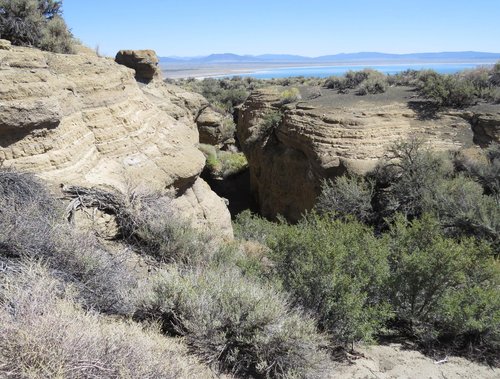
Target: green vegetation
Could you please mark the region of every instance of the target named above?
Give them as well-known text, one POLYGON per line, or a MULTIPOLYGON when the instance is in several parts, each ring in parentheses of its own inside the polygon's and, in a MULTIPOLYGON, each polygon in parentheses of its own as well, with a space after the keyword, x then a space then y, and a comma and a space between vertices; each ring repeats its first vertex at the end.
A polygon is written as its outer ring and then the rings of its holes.
POLYGON ((200 144, 199 148, 204 154, 206 158, 206 167, 214 178, 226 178, 241 172, 248 167, 248 163, 244 154, 240 152, 225 151, 218 149, 212 145, 200 144))
POLYGON ((58 53, 73 53, 73 48, 74 40, 62 17, 62 1, 48 0, 0 0, 0 38, 9 40, 15 45, 36 47, 41 49, 58 53))
POLYGON ((300 91, 296 87, 292 87, 287 89, 280 93, 281 103, 283 105, 291 103, 301 99, 300 91))
POLYGON ((184 377, 210 377, 209 369, 201 367, 175 342, 161 335, 184 336, 188 351, 215 370, 263 378, 292 378, 319 377, 328 364, 328 357, 324 351, 327 339, 317 331, 315 319, 291 305, 287 295, 272 283, 259 280, 251 274, 259 267, 257 260, 248 256, 234 243, 227 243, 217 236, 194 230, 171 211, 169 194, 133 192, 125 196, 94 189, 76 188, 76 199, 84 206, 95 207, 114 214, 120 227, 122 243, 128 245, 128 253, 111 252, 90 233, 78 232, 67 222, 58 202, 35 176, 1 168, 0 173, 0 262, 3 274, 0 280, 0 350, 0 374, 37 378, 57 376, 85 377, 170 377, 173 372, 184 377), (137 268, 138 259, 146 268, 137 268))
POLYGON ((381 93, 385 92, 387 88, 386 78, 385 75, 375 70, 369 69, 365 69, 360 71, 349 71, 342 77, 334 76, 327 78, 324 82, 324 86, 329 89, 334 89, 341 93, 347 93, 352 89, 356 89, 356 94, 361 95, 381 93))
POLYGON ((500 264, 498 260, 500 228, 500 206, 498 194, 498 145, 486 149, 484 157, 474 160, 431 153, 421 141, 413 140, 393 145, 390 159, 384 161, 366 178, 344 176, 325 182, 315 210, 293 226, 281 219, 276 224, 245 212, 238 216, 234 230, 239 238, 264 244, 269 250, 267 254, 273 265, 259 268, 255 276, 275 283, 290 293, 295 304, 305 307, 316 315, 320 328, 331 336, 333 344, 345 345, 357 341, 369 341, 389 331, 415 340, 426 348, 442 344, 455 351, 470 355, 472 350, 477 352, 476 358, 489 360, 495 364, 500 343, 500 264))

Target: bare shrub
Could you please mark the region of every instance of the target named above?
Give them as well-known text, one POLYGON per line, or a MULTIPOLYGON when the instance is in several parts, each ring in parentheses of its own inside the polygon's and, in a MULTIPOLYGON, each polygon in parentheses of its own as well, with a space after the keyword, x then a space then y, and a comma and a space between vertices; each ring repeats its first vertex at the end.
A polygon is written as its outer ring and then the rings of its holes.
POLYGON ((37 264, 30 263, 12 268, 0 278, 0 361, 0 376, 7 378, 30 378, 34 379, 55 378, 150 378, 213 377, 210 371, 188 356, 182 346, 162 336, 154 327, 146 328, 135 323, 108 319, 95 313, 82 310, 73 300, 74 290, 50 276, 46 269, 37 264))
POLYGON ((103 311, 125 313, 129 311, 128 294, 136 281, 134 273, 124 262, 124 257, 119 254, 112 254, 99 244, 96 238, 89 233, 82 233, 75 230, 64 220, 58 204, 45 187, 33 175, 2 169, 0 173, 0 255, 9 258, 27 258, 43 260, 65 280, 73 283, 81 289, 81 298, 88 307, 95 307, 103 311))
POLYGON ((262 378, 312 378, 320 375, 321 369, 329 359, 319 349, 324 342, 323 337, 316 332, 314 321, 297 310, 289 310, 286 298, 270 286, 249 281, 235 269, 228 268, 188 271, 182 272, 174 267, 160 272, 155 280, 139 299, 137 317, 141 319, 150 318, 161 321, 164 331, 184 336, 192 351, 198 355, 202 360, 220 370, 262 378))

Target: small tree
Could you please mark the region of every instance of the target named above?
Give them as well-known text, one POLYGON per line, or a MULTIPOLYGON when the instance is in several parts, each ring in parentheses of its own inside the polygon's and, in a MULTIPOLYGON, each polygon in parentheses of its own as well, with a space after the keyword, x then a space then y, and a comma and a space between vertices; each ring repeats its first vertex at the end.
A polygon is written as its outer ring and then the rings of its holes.
POLYGON ((73 40, 71 34, 62 18, 62 1, 48 0, 0 0, 0 38, 10 40, 14 45, 39 47, 40 49, 60 53, 71 53, 73 40))

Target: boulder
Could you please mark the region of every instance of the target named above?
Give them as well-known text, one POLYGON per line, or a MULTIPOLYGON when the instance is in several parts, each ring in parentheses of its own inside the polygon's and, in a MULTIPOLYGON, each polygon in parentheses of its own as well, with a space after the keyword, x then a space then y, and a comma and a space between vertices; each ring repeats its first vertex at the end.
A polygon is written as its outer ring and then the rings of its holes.
POLYGON ((161 71, 158 66, 159 62, 157 55, 153 50, 120 50, 115 57, 115 61, 120 64, 135 70, 135 77, 137 81, 147 83, 157 78, 161 79, 161 71))
POLYGON ((196 119, 196 121, 200 137, 200 143, 214 145, 219 145, 223 143, 234 136, 234 128, 233 130, 227 125, 232 125, 231 120, 225 118, 219 113, 208 107, 204 108, 196 119))

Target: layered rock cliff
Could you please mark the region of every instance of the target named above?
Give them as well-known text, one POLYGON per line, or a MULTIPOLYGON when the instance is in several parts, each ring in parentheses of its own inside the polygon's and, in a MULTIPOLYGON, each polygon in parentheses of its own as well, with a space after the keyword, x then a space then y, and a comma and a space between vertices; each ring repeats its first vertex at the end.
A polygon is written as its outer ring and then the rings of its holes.
POLYGON ((344 173, 364 174, 374 167, 379 160, 385 156, 388 147, 397 140, 415 136, 424 139, 435 150, 450 150, 473 144, 473 139, 498 138, 498 132, 492 132, 488 125, 498 125, 500 112, 486 114, 469 111, 440 112, 431 114, 427 102, 414 98, 414 93, 408 88, 390 88, 386 94, 364 96, 342 95, 326 89, 311 89, 306 87, 301 89, 302 98, 306 100, 282 106, 283 100, 279 89, 271 88, 255 91, 240 108, 238 126, 238 138, 249 162, 252 192, 263 215, 271 218, 280 214, 293 221, 298 219, 304 211, 312 208, 324 178, 331 178, 344 173), (270 126, 270 114, 279 121, 270 126), (470 124, 474 126, 475 137, 470 124))
POLYGON ((190 194, 187 203, 200 208, 189 213, 204 217, 204 223, 221 225, 224 233, 231 235, 230 217, 222 199, 215 196, 198 178, 206 159, 197 149, 198 133, 194 119, 207 102, 203 97, 154 80, 147 85, 138 83, 134 77, 137 72, 106 58, 100 58, 91 53, 72 55, 55 54, 29 48, 12 47, 8 50, 0 50, 0 161, 3 166, 14 166, 19 169, 34 172, 51 183, 93 186, 123 191, 144 182, 152 189, 161 189, 173 186, 180 193, 190 194), (194 205, 191 192, 195 193, 198 205, 194 205), (219 219, 212 220, 210 214, 217 214, 219 219), (206 209, 209 202, 213 212, 206 209))

